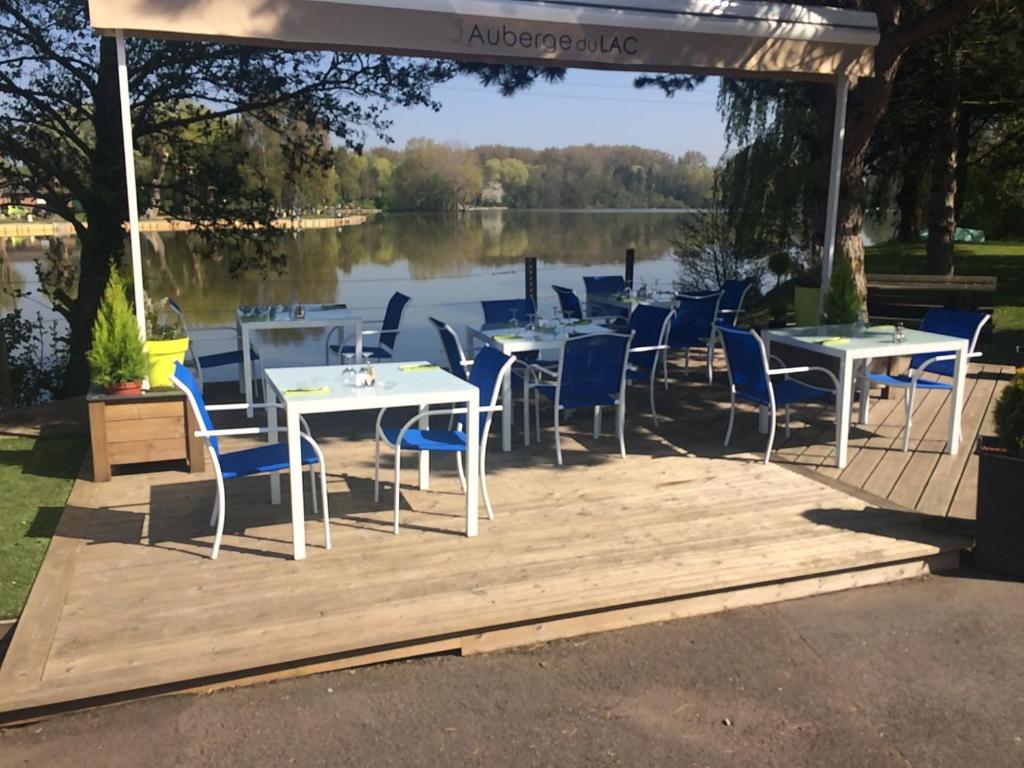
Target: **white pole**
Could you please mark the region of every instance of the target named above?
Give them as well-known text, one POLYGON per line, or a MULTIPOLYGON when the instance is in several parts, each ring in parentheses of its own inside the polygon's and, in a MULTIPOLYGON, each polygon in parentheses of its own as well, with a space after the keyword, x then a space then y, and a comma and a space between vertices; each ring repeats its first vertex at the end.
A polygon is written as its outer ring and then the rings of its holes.
POLYGON ((841 168, 846 124, 846 112, 849 81, 845 74, 837 78, 834 122, 830 163, 829 180, 822 261, 821 288, 819 300, 819 318, 823 310, 825 297, 828 291, 835 252, 841 168))
POLYGON ((137 189, 129 89, 124 36, 122 31, 118 30, 115 35, 116 43, 118 74, 128 208, 130 245, 136 317, 141 338, 146 339, 145 311, 137 189))

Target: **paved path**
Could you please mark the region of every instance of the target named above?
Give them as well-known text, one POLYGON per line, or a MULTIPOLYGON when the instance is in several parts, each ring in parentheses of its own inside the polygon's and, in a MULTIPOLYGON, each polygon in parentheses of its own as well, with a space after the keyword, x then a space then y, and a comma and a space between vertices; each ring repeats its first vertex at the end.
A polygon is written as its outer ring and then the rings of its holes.
POLYGON ((518 651, 467 658, 430 658, 203 695, 171 696, 65 716, 0 732, 0 766, 195 766, 308 765, 399 766, 660 765, 673 766, 1024 766, 1024 585, 962 576, 938 577, 588 637, 518 651))

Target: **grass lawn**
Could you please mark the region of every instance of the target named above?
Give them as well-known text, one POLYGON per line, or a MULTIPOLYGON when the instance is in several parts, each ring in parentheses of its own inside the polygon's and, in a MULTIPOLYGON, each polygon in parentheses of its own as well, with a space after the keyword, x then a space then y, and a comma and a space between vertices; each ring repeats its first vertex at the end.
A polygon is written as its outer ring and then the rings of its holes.
POLYGON ((84 436, 75 434, 47 435, 45 432, 39 437, 0 436, 0 487, 4 501, 0 506, 0 619, 17 617, 22 610, 81 464, 87 441, 84 436))
MULTIPOLYGON (((957 243, 955 249, 955 272, 961 275, 995 275, 998 281, 995 312, 993 320, 994 332, 986 357, 995 362, 1019 364, 1021 357, 1016 351, 1017 345, 1024 345, 1024 241, 994 241, 983 243, 957 243)), ((868 273, 913 274, 925 273, 925 246, 924 242, 904 243, 891 242, 869 247, 867 251, 866 269, 868 273)))

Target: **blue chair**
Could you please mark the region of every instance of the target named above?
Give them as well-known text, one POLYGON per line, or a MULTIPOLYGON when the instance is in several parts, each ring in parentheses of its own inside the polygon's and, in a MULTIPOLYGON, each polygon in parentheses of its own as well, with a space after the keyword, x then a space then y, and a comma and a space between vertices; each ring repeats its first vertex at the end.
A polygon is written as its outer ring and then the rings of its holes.
POLYGON ((458 335, 450 325, 433 317, 427 318, 438 332, 448 361, 448 371, 464 380, 468 380, 468 370, 474 362, 466 356, 458 335))
POLYGON ((752 286, 752 282, 748 279, 726 279, 722 285, 718 311, 718 324, 735 328, 742 313, 742 309, 745 298, 752 286))
MULTIPOLYGON (((955 353, 939 354, 931 353, 912 355, 907 373, 896 375, 867 372, 866 377, 867 382, 906 389, 905 406, 905 419, 903 451, 909 450, 910 435, 915 391, 918 389, 952 391, 954 382, 921 378, 924 373, 950 378, 955 376, 955 353)), ((969 342, 968 351, 969 360, 980 357, 981 353, 975 351, 980 332, 991 317, 985 313, 948 309, 930 309, 923 319, 920 328, 924 331, 965 339, 969 342)), ((866 398, 869 394, 866 384, 862 389, 861 396, 866 398)))
POLYGON ((514 320, 523 325, 527 323, 531 315, 535 314, 535 307, 533 301, 528 298, 518 299, 487 300, 481 301, 485 324, 492 325, 507 324, 514 320))
POLYGON ((552 287, 557 296, 562 314, 564 318, 581 320, 584 316, 581 303, 577 295, 572 289, 561 286, 553 285, 552 287))
POLYGON ((627 371, 627 382, 647 381, 649 385, 651 413, 655 427, 658 423, 655 404, 655 380, 660 360, 667 354, 668 346, 667 341, 674 314, 672 310, 652 305, 638 305, 629 318, 628 330, 632 334, 627 371))
POLYGON ((790 432, 790 408, 792 404, 818 400, 835 396, 839 386, 838 381, 829 369, 813 366, 802 366, 771 369, 763 342, 756 332, 719 325, 717 331, 723 343, 730 384, 731 410, 724 445, 728 447, 731 437, 738 398, 768 409, 770 413, 770 423, 764 463, 769 463, 774 440, 777 420, 777 407, 785 408, 785 427, 787 437, 790 432), (813 372, 823 373, 831 379, 836 387, 832 390, 807 384, 789 377, 794 374, 813 372))
POLYGON ((625 457, 624 428, 626 402, 625 393, 628 360, 633 334, 616 334, 607 333, 577 336, 568 339, 562 344, 557 371, 540 366, 530 366, 534 378, 528 387, 536 396, 535 411, 539 412, 539 398, 542 396, 553 404, 556 457, 558 466, 563 464, 560 440, 560 411, 587 408, 594 408, 594 437, 600 435, 600 408, 613 405, 616 409, 616 434, 619 441, 621 457, 625 457))
MULTIPOLYGON (((242 351, 237 349, 205 355, 198 355, 195 350, 195 341, 189 328, 183 311, 176 301, 168 297, 167 305, 178 318, 189 340, 189 346, 186 354, 195 369, 200 389, 204 386, 204 370, 229 366, 239 366, 242 361, 242 351)), ((250 344, 249 354, 254 366, 253 380, 261 386, 262 378, 259 372, 260 357, 256 347, 250 344)), ((220 326, 213 328, 205 328, 206 331, 221 330, 229 331, 232 339, 237 343, 237 334, 235 329, 225 326, 220 326)))
MULTIPOLYGON (((378 336, 377 345, 363 345, 362 350, 363 354, 373 356, 379 360, 392 358, 405 309, 411 298, 397 291, 390 298, 382 321, 364 321, 364 325, 376 322, 382 324, 380 329, 370 329, 362 331, 363 336, 378 336)), ((326 342, 325 363, 329 363, 329 357, 332 352, 340 359, 343 354, 355 354, 356 348, 353 337, 343 338, 340 344, 332 344, 331 341, 336 331, 340 336, 343 328, 337 325, 328 332, 326 342), (354 343, 347 343, 351 338, 354 343)))
MULTIPOLYGON (((217 492, 209 525, 217 527, 211 557, 216 560, 221 545, 225 515, 225 480, 235 478, 289 470, 287 442, 270 443, 243 450, 227 453, 221 452, 220 437, 247 436, 270 433, 269 428, 251 427, 215 430, 210 411, 246 410, 249 406, 245 403, 206 406, 200 385, 187 369, 180 363, 176 363, 171 382, 184 393, 197 420, 204 428, 195 434, 205 439, 216 477, 217 492)), ((309 434, 308 426, 303 419, 301 439, 301 463, 310 470, 313 513, 318 514, 316 471, 319 467, 320 481, 320 502, 323 508, 326 550, 331 548, 326 481, 326 468, 322 451, 309 434)), ((253 406, 257 408, 282 407, 276 404, 253 406)), ((284 428, 278 428, 277 432, 285 432, 284 428)))
POLYGON ((602 297, 621 294, 625 291, 626 285, 625 278, 618 275, 605 275, 601 276, 583 276, 586 293, 587 316, 605 316, 626 318, 629 314, 627 310, 617 307, 610 306, 601 302, 602 297))
MULTIPOLYGON (((466 490, 466 480, 461 456, 468 451, 467 434, 464 429, 465 408, 420 412, 399 428, 383 428, 382 423, 386 408, 378 414, 375 432, 374 499, 379 501, 380 444, 382 440, 395 449, 394 508, 393 529, 395 534, 399 533, 401 451, 423 451, 455 453, 461 486, 466 490), (436 415, 463 415, 455 429, 441 430, 422 430, 412 426, 421 420, 436 415)), ((502 409, 496 403, 504 378, 508 374, 516 358, 504 354, 492 347, 484 347, 474 360, 468 381, 480 389, 479 464, 480 487, 489 519, 494 517, 485 477, 486 449, 493 413, 502 409)))
MULTIPOLYGON (((689 373, 690 363, 690 351, 692 347, 704 348, 706 352, 707 377, 710 384, 713 376, 713 355, 712 351, 715 319, 718 314, 721 292, 713 292, 705 295, 680 297, 669 333, 668 342, 669 347, 674 350, 684 349, 684 360, 685 370, 689 373)), ((663 377, 667 388, 667 354, 663 359, 663 377)))

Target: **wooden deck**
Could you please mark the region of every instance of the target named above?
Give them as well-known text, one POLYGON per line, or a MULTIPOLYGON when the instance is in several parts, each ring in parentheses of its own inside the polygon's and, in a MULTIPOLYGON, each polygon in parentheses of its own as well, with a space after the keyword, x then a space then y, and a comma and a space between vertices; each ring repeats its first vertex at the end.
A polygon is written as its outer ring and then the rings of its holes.
POLYGON ((582 413, 570 425, 564 468, 555 467, 549 430, 542 445, 501 455, 493 441, 488 471, 497 520, 483 521, 476 539, 462 537, 461 498, 451 461, 435 460, 432 491, 414 489, 415 471, 406 472, 402 534, 392 536, 387 504, 372 501, 371 421, 327 416, 312 423, 328 457, 334 550, 322 550, 323 525, 307 521, 308 560, 292 562, 287 508, 269 505, 266 477, 228 483, 228 529, 219 561, 209 560, 212 478, 178 470, 116 476, 109 484, 78 481, 0 672, 0 714, 9 721, 60 706, 76 706, 126 695, 301 673, 437 652, 475 652, 920 575, 934 566, 950 566, 968 541, 950 517, 968 517, 973 505, 973 462, 969 442, 985 418, 1002 371, 985 368, 972 377, 965 418, 965 446, 958 458, 941 454, 943 395, 929 394, 920 401, 914 452, 897 451, 901 401, 879 401, 873 410, 880 424, 852 437, 850 466, 841 474, 829 465, 832 417, 816 406, 796 413, 792 438, 781 441, 776 463, 765 467, 753 458, 762 443, 752 410, 740 416, 733 450, 721 449, 727 393, 678 373, 669 392, 658 392, 665 421, 652 431, 642 387, 631 393, 629 458, 619 459, 612 438, 592 439, 582 413))

